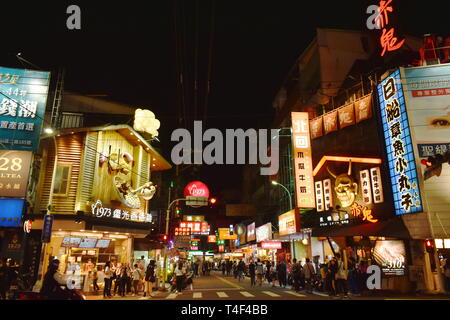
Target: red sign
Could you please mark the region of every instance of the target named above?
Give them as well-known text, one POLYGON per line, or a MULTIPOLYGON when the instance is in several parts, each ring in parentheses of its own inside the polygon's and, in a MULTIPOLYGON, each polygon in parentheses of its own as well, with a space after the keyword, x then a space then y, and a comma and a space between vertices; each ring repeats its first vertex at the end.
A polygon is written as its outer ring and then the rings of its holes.
POLYGON ((191 235, 191 229, 186 227, 176 227, 175 230, 175 236, 182 236, 191 235))
POLYGON ((185 197, 189 196, 198 197, 204 197, 209 198, 210 193, 208 187, 203 183, 199 181, 194 181, 190 183, 185 187, 184 191, 184 195, 185 197))
POLYGON ((217 239, 216 235, 209 235, 208 238, 208 243, 216 243, 217 239))
POLYGON ((381 0, 379 6, 378 10, 378 14, 375 21, 378 27, 382 28, 382 34, 380 38, 380 43, 383 50, 380 56, 384 56, 386 52, 394 51, 400 49, 404 43, 406 39, 399 41, 395 34, 395 28, 389 28, 389 20, 388 13, 392 13, 394 10, 391 4, 393 0, 381 0))
POLYGON ((282 248, 282 244, 281 241, 272 241, 270 242, 263 242, 261 243, 261 247, 264 249, 280 249, 282 248))
POLYGON ((224 252, 224 245, 220 245, 218 246, 219 248, 219 252, 224 252))
POLYGON ((197 222, 199 221, 183 221, 181 222, 180 223, 179 228, 190 228, 191 232, 191 234, 209 234, 210 230, 210 228, 209 224, 205 221, 197 222))

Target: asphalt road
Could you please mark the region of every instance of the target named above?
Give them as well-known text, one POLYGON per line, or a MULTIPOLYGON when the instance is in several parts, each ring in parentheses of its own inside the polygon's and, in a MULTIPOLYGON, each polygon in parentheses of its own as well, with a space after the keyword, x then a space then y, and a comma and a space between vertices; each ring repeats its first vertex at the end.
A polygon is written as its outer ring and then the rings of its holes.
MULTIPOLYGON (((285 288, 280 288, 278 284, 275 288, 266 282, 261 286, 251 287, 249 278, 239 281, 233 277, 222 276, 222 273, 213 271, 210 276, 201 276, 194 279, 193 290, 189 288, 181 293, 161 292, 154 292, 154 297, 134 296, 130 295, 123 297, 114 296, 111 300, 327 300, 340 299, 342 298, 330 297, 326 293, 319 292, 307 293, 303 292, 297 293, 289 287, 285 288)), ((347 300, 394 300, 398 299, 405 300, 443 299, 450 300, 450 296, 381 296, 377 293, 363 296, 350 296, 347 300)), ((92 300, 103 299, 103 296, 87 296, 88 300, 92 300)))

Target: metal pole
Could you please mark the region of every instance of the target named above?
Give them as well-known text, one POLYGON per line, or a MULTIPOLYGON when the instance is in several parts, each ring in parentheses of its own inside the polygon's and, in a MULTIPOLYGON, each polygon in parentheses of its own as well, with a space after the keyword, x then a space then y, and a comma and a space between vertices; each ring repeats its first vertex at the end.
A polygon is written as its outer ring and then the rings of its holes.
MULTIPOLYGON (((280 186, 288 193, 288 197, 290 205, 290 211, 293 208, 292 203, 291 195, 288 189, 283 185, 279 183, 276 184, 280 186)), ((291 241, 293 257, 294 260, 296 258, 295 249, 295 243, 293 238, 291 241)))
MULTIPOLYGON (((182 199, 177 199, 172 201, 168 206, 168 208, 166 211, 166 221, 165 234, 168 235, 169 229, 169 224, 170 214, 171 208, 174 203, 178 201, 183 201, 187 200, 184 198, 180 198, 182 199)), ((167 274, 167 245, 165 246, 164 255, 164 263, 163 282, 163 291, 165 291, 165 287, 167 274)))

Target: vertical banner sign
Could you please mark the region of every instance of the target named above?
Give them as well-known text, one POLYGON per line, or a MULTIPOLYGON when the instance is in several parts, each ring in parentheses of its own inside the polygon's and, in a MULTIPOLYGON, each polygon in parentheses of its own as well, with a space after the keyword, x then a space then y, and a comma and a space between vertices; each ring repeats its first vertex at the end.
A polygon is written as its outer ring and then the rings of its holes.
POLYGON ((371 182, 370 177, 369 170, 361 170, 360 173, 360 178, 362 194, 364 204, 367 205, 372 204, 372 203, 371 182))
POLYGON ((421 195, 418 180, 412 143, 408 118, 406 110, 405 101, 400 75, 400 71, 396 70, 377 86, 379 105, 388 161, 396 215, 422 212, 423 208, 421 195))
POLYGON ((38 147, 40 132, 46 106, 49 85, 50 73, 46 72, 9 68, 0 67, 0 149, 4 149, 28 151, 36 151, 38 147))
POLYGON ((323 181, 323 187, 325 206, 325 210, 327 211, 334 206, 333 203, 332 191, 331 186, 331 179, 327 179, 323 181))
POLYGON ((374 197, 374 203, 378 204, 384 202, 383 191, 381 177, 380 169, 379 167, 375 167, 370 169, 371 178, 373 195, 374 197))
POLYGON ((44 218, 44 222, 42 234, 42 238, 41 239, 43 243, 49 243, 51 238, 52 228, 54 217, 53 215, 45 215, 44 218))
POLYGON ((323 190, 322 181, 317 181, 316 183, 315 181, 315 185, 316 203, 316 207, 318 212, 320 212, 324 211, 324 203, 323 190))
POLYGON ((308 112, 291 112, 292 120, 292 136, 294 167, 296 190, 297 207, 302 208, 315 208, 314 191, 313 193, 314 185, 312 167, 312 162, 310 138, 308 112))

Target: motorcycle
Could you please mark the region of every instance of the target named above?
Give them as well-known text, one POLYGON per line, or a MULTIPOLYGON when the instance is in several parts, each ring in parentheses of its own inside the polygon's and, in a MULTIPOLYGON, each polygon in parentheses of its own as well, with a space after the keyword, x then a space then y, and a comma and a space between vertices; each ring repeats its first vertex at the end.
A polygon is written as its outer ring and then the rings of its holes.
POLYGON ((70 289, 65 286, 60 286, 61 290, 60 292, 61 292, 58 296, 58 298, 52 299, 38 292, 27 291, 19 292, 18 295, 17 300, 76 300, 80 301, 82 300, 86 300, 86 296, 83 294, 81 290, 75 289, 70 289))

